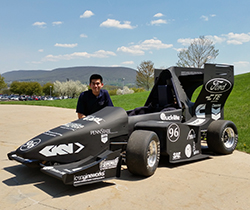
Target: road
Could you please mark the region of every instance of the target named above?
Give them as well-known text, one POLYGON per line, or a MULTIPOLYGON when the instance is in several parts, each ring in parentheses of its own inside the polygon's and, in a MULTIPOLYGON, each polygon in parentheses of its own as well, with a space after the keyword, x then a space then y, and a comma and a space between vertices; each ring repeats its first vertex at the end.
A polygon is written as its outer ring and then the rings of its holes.
POLYGON ((67 186, 60 181, 46 175, 35 169, 30 169, 14 161, 8 160, 7 153, 14 150, 21 145, 33 137, 43 132, 76 119, 76 110, 50 107, 33 106, 11 105, 0 105, 0 142, 1 146, 0 161, 1 168, 0 177, 1 178, 0 189, 1 209, 23 209, 27 210, 38 209, 44 209, 48 210, 59 209, 65 209, 69 210, 73 209, 110 209, 108 210, 117 209, 165 209, 204 209, 250 209, 250 155, 242 152, 236 151, 231 155, 223 156, 212 156, 207 159, 190 163, 171 165, 166 158, 162 158, 159 166, 154 175, 148 178, 142 178, 134 176, 128 172, 124 165, 120 178, 114 179, 104 182, 77 187, 67 186))

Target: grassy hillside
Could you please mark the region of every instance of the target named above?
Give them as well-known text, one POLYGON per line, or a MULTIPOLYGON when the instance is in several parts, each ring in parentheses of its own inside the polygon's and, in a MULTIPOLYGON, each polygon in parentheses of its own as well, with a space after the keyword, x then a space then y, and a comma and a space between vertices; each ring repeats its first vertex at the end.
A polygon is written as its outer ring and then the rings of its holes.
POLYGON ((228 99, 225 106, 225 119, 233 121, 236 125, 238 130, 239 136, 239 143, 238 141, 237 149, 250 153, 250 137, 249 139, 250 122, 250 73, 246 73, 248 74, 244 74, 235 76, 235 81, 233 90, 228 99))
MULTIPOLYGON (((236 125, 238 129, 239 137, 239 141, 236 149, 250 153, 250 140, 249 136, 250 124, 250 91, 250 73, 244 74, 235 76, 235 82, 233 90, 228 99, 225 106, 225 119, 233 121, 236 125)), ((143 106, 150 92, 141 92, 143 93, 138 93, 127 95, 122 95, 110 96, 115 106, 122 107, 126 110, 129 110, 138 107, 143 106)), ((77 101, 77 99, 70 99, 66 100, 44 101, 38 101, 18 102, 20 101, 12 102, 0 102, 4 104, 9 103, 21 104, 40 105, 60 107, 69 108, 75 109, 77 101)))

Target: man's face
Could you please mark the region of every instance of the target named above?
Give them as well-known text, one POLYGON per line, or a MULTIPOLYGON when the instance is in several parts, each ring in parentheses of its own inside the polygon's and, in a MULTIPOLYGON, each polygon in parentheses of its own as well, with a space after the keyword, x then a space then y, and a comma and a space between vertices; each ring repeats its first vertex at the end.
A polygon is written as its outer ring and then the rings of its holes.
POLYGON ((89 85, 91 89, 93 94, 96 96, 98 96, 102 87, 103 87, 103 82, 102 84, 100 79, 92 79, 90 84, 89 85))

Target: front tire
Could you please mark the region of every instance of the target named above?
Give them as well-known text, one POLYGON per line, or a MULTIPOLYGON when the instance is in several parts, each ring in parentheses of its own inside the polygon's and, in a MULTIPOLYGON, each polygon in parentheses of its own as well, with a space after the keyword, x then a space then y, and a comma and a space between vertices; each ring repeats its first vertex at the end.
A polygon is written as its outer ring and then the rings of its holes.
POLYGON ((236 126, 233 122, 224 120, 217 120, 219 121, 214 121, 208 126, 207 135, 207 143, 210 150, 218 154, 224 154, 222 155, 230 154, 234 151, 237 145, 238 139, 238 134, 236 126))
POLYGON ((158 166, 159 162, 160 154, 160 143, 157 135, 155 132, 143 130, 135 130, 131 135, 128 141, 126 152, 126 162, 128 169, 132 174, 144 176, 148 177, 149 176, 153 175, 158 166))

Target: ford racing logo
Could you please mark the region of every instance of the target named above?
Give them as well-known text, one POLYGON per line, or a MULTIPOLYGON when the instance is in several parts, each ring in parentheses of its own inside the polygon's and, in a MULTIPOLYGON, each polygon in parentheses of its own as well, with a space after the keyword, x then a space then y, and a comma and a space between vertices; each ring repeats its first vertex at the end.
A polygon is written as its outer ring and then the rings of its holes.
POLYGON ((228 80, 221 78, 215 78, 210 80, 206 83, 205 88, 208 92, 213 93, 222 93, 228 91, 232 86, 232 85, 228 80))

